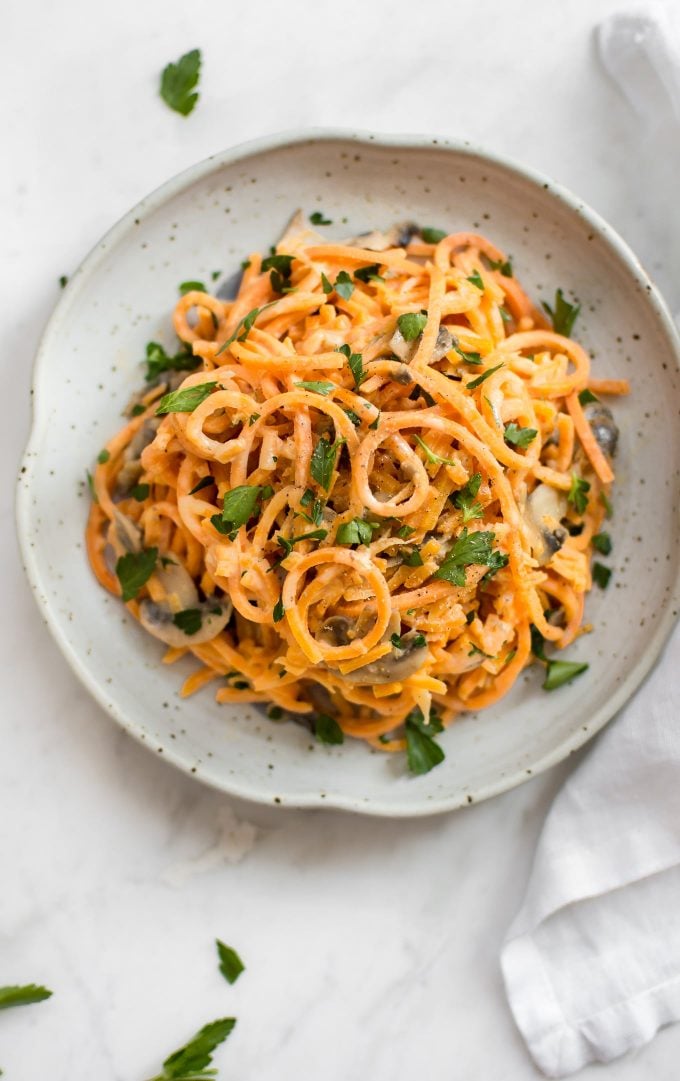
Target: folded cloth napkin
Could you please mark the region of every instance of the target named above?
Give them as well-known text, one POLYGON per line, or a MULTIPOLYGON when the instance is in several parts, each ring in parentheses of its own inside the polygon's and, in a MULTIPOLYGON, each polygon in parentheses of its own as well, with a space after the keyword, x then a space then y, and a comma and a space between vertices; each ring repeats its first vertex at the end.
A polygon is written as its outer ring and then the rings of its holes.
MULTIPOLYGON (((680 1019, 680 653, 680 631, 677 627, 655 671, 616 720, 606 730, 555 799, 542 831, 524 903, 507 935, 500 959, 510 1007, 536 1064, 548 1077, 564 1077, 592 1061, 606 1062, 649 1041, 661 1026, 680 1019)), ((670 124, 680 144, 680 49, 675 53, 673 31, 663 12, 660 19, 648 16, 615 16, 598 28, 599 53, 608 73, 616 79, 645 126, 638 137, 666 139, 670 124)))

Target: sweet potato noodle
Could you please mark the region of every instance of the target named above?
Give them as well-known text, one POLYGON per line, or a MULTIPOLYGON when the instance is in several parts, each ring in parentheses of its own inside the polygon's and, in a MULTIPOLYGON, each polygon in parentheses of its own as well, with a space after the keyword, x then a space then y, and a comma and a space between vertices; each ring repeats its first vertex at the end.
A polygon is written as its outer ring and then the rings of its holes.
POLYGON ((428 740, 462 712, 490 706, 506 694, 533 658, 531 625, 547 643, 563 649, 582 631, 584 597, 592 585, 590 559, 608 506, 617 428, 598 395, 628 392, 624 381, 591 380, 589 355, 568 334, 577 311, 559 294, 550 324, 521 288, 504 253, 481 235, 404 228, 328 244, 297 217, 272 255, 250 254, 234 300, 191 289, 176 304, 173 323, 184 350, 173 357, 149 343, 151 379, 128 410, 128 420, 98 457, 87 534, 89 558, 100 585, 127 601, 128 610, 167 647, 167 664, 190 653, 200 665, 181 687, 184 696, 215 680, 218 702, 269 703, 271 717, 296 715, 330 742, 351 735, 387 752, 407 747, 409 731, 428 740))

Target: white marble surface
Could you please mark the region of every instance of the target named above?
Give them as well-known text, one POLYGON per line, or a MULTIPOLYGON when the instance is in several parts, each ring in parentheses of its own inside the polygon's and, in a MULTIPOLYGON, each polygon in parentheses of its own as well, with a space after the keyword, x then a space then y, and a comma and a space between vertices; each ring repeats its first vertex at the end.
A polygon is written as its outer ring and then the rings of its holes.
MULTIPOLYGON (((621 5, 614 0, 482 0, 466 5, 448 0, 386 0, 245 5, 196 1, 182 9, 159 0, 93 6, 81 0, 7 0, 0 46, 5 91, 0 184, 4 422, 0 427, 0 594, 3 598, 0 789, 0 984, 43 980, 56 992, 47 1004, 0 1013, 0 1063, 9 1081, 140 1080, 154 1073, 164 1056, 207 1020, 234 1013, 240 1022, 219 1057, 222 1076, 247 1081, 449 1080, 518 1081, 536 1076, 504 1000, 498 965, 499 944, 518 905, 545 809, 569 767, 561 767, 494 801, 444 818, 413 822, 372 821, 329 813, 284 813, 233 804, 174 771, 120 733, 79 686, 43 627, 20 570, 13 527, 13 480, 29 423, 29 374, 37 336, 58 294, 58 284, 112 221, 170 174, 226 145, 273 130, 313 123, 433 132, 467 137, 551 173, 601 211, 637 249, 663 285, 672 287, 669 250, 658 209, 662 195, 640 184, 635 128, 625 105, 599 71, 592 42, 592 27, 621 5), (205 51, 201 103, 188 120, 169 112, 156 97, 156 76, 165 63, 195 45, 205 51), (248 970, 233 989, 216 972, 213 941, 217 935, 240 949, 248 970)), ((666 1030, 636 1056, 582 1072, 583 1079, 676 1081, 680 1044, 680 1026, 666 1030)))

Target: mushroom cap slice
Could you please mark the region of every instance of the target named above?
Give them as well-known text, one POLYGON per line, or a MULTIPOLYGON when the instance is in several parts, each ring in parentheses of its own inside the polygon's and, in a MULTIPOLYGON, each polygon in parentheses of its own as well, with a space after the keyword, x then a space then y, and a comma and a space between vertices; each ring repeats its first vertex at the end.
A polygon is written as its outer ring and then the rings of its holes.
POLYGON ((189 610, 197 613, 196 619, 201 619, 198 628, 194 633, 189 634, 174 622, 176 614, 165 604, 146 599, 141 602, 139 608, 140 623, 152 635, 171 647, 184 648, 205 643, 212 640, 224 629, 232 614, 232 603, 227 599, 222 597, 219 601, 214 599, 204 601, 189 610))
POLYGON ((542 482, 532 492, 528 498, 526 506, 526 516, 530 529, 532 553, 540 566, 544 566, 562 546, 568 535, 567 530, 560 524, 567 511, 567 500, 564 493, 542 482))

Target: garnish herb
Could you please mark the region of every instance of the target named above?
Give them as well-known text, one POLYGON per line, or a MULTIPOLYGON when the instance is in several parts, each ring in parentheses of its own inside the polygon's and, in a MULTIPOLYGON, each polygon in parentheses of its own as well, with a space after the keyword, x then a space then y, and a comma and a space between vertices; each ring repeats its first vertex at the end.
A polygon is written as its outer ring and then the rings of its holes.
POLYGON ((321 540, 327 536, 328 531, 323 528, 318 530, 309 532, 301 535, 285 538, 281 535, 277 535, 277 541, 279 545, 284 551, 286 558, 291 552, 295 544, 301 541, 315 539, 321 540))
POLYGON ((169 63, 164 69, 161 76, 160 95, 165 102, 170 108, 184 116, 190 115, 199 98, 199 94, 193 91, 198 82, 201 63, 201 52, 197 48, 186 53, 175 63, 169 63))
POLYGON ((491 556, 487 563, 488 569, 481 581, 486 582, 492 577, 501 569, 508 565, 509 559, 508 555, 495 549, 491 554, 491 556))
POLYGON ((222 272, 221 270, 215 270, 211 272, 211 280, 214 281, 218 280, 222 272))
POLYGON ((567 337, 571 335, 572 330, 577 317, 580 311, 580 304, 572 305, 565 299, 561 288, 558 288, 555 295, 554 308, 547 304, 547 302, 542 302, 543 308, 550 317, 554 331, 567 337))
MULTIPOLYGON (((190 370, 196 367, 201 359, 185 349, 172 356, 168 354, 160 343, 152 341, 146 344, 146 362, 147 368, 145 377, 147 382, 151 382, 156 379, 161 372, 167 371, 190 370)), ((144 411, 143 405, 140 411, 144 411)))
POLYGON ((335 385, 329 381, 297 381, 294 385, 300 388, 325 396, 329 395, 335 388, 335 385))
POLYGON ((510 259, 504 260, 494 260, 484 253, 482 253, 482 258, 491 270, 499 271, 504 277, 512 277, 513 275, 512 264, 510 259))
POLYGON ((530 628, 531 640, 531 650, 534 656, 538 659, 548 663, 548 659, 545 654, 544 650, 545 640, 543 636, 535 625, 531 624, 530 628))
POLYGON ((154 571, 158 556, 158 548, 152 547, 141 551, 127 553, 117 560, 115 571, 120 583, 123 601, 127 602, 136 597, 139 591, 149 579, 154 571))
POLYGON ((504 306, 499 306, 499 313, 501 317, 504 322, 510 322, 512 318, 511 314, 508 311, 504 306))
POLYGON ((273 290, 278 293, 291 292, 291 269, 294 256, 285 254, 272 254, 264 259, 261 265, 261 269, 263 273, 270 271, 270 279, 273 290))
POLYGON ((453 348, 458 355, 467 363, 476 366, 482 364, 482 358, 480 353, 476 352, 466 352, 460 349, 459 346, 454 344, 453 348))
POLYGON ((301 516, 311 523, 317 525, 321 524, 323 517, 324 502, 319 499, 315 499, 314 494, 311 489, 306 489, 300 501, 302 506, 309 507, 309 513, 299 512, 301 516))
POLYGON ((402 525, 397 531, 397 536, 402 539, 407 539, 417 531, 414 528, 407 525, 402 525))
POLYGON ((260 413, 254 413, 250 415, 249 420, 249 426, 252 426, 255 422, 256 420, 260 419, 261 415, 260 413))
MULTIPOLYGON (((221 940, 217 939, 216 945, 220 962, 219 969, 229 984, 234 984, 240 975, 246 969, 237 952, 232 948, 224 944, 221 940)), ((280 717, 283 711, 279 711, 280 717)))
POLYGON ((423 227, 420 231, 420 235, 425 243, 436 244, 446 237, 448 235, 444 230, 431 227, 423 227))
POLYGON ((395 633, 391 635, 390 641, 394 648, 403 651, 409 648, 422 648, 426 646, 427 642, 425 635, 421 633, 414 636, 408 643, 404 644, 401 636, 395 633))
POLYGON ((145 406, 140 403, 137 403, 132 407, 130 416, 133 417, 138 416, 145 412, 145 406))
POLYGON ((471 648, 468 653, 468 656, 480 655, 487 659, 497 659, 492 655, 490 655, 479 648, 476 644, 472 643, 471 648))
POLYGON ((150 485, 145 483, 135 485, 131 490, 130 495, 138 502, 143 502, 148 497, 150 489, 150 485))
POLYGON ((582 663, 556 660, 549 660, 547 667, 546 678, 542 686, 546 690, 550 691, 558 688, 582 673, 586 671, 589 667, 589 663, 582 663))
POLYGON ((476 268, 472 275, 468 276, 467 279, 469 281, 482 291, 484 290, 485 286, 482 278, 478 270, 476 268))
POLYGON ((412 567, 419 567, 424 565, 420 551, 418 548, 414 548, 408 551, 402 551, 400 554, 402 563, 407 566, 412 567))
POLYGON ((378 413, 374 421, 368 426, 370 430, 377 430, 379 425, 380 417, 380 410, 378 413))
POLYGON ((597 551, 606 556, 610 554, 612 550, 612 544, 610 535, 606 532, 602 532, 594 535, 592 538, 592 542, 597 551))
POLYGON ((364 371, 362 353, 352 353, 350 346, 347 343, 335 349, 346 357, 348 364, 353 376, 355 385, 357 389, 367 376, 367 373, 364 371))
POLYGON ((427 773, 445 759, 445 753, 432 737, 443 731, 443 726, 437 716, 432 711, 426 723, 422 712, 419 707, 415 707, 407 716, 404 722, 407 747, 407 759, 410 772, 419 775, 427 773))
POLYGON ((103 464, 107 462, 110 457, 110 453, 107 449, 103 449, 97 456, 97 460, 99 464, 103 464))
POLYGON ((613 515, 613 508, 612 504, 605 493, 602 490, 599 495, 600 502, 601 502, 605 509, 607 519, 611 519, 613 515))
POLYGON ((333 718, 324 714, 319 714, 314 723, 316 737, 319 742, 327 744, 342 744, 344 741, 344 734, 338 722, 333 718))
POLYGON ((68 283, 68 276, 65 275, 61 275, 59 279, 59 284, 60 288, 64 289, 68 283))
POLYGON ((598 403, 600 400, 593 392, 586 388, 579 393, 578 398, 581 405, 585 405, 591 403, 598 403))
POLYGON ((186 636, 191 636, 197 633, 202 627, 202 618, 200 609, 186 609, 173 614, 173 624, 179 628, 186 636))
POLYGON ((45 1000, 51 996, 53 992, 45 987, 34 984, 26 985, 12 985, 0 987, 0 1009, 5 1009, 23 1005, 34 1004, 45 1000))
POLYGON ((215 482, 212 476, 208 475, 200 479, 198 482, 190 492, 189 494, 192 495, 203 489, 203 488, 211 486, 215 484, 215 482))
POLYGON ((454 506, 463 512, 463 525, 474 519, 482 518, 484 513, 481 505, 476 499, 482 480, 481 473, 475 473, 469 480, 464 487, 454 494, 453 499, 454 506))
POLYGON ((86 477, 87 483, 90 493, 91 498, 93 502, 98 503, 98 499, 94 485, 94 479, 92 475, 89 470, 86 470, 86 477))
POLYGON ((236 339, 240 342, 245 341, 257 318, 263 311, 277 302, 276 299, 258 308, 255 308, 248 312, 238 324, 231 336, 223 343, 215 355, 220 356, 236 339))
POLYGON ((504 366, 504 362, 501 363, 489 369, 473 380, 466 384, 466 389, 475 389, 481 385, 492 375, 502 367, 504 366))
POLYGON ((310 223, 316 225, 332 225, 332 220, 325 217, 323 212, 319 211, 313 211, 309 216, 310 223))
POLYGON ((273 622, 276 623, 280 622, 284 618, 285 610, 281 596, 273 608, 273 622))
POLYGON ((384 282, 385 279, 378 272, 380 269, 380 264, 377 263, 358 268, 354 272, 354 278, 364 283, 368 283, 372 281, 384 282))
POLYGON ((332 476, 336 461, 337 453, 343 441, 337 440, 333 443, 321 436, 314 449, 310 465, 310 471, 314 480, 326 490, 330 488, 332 476))
POLYGON ((347 300, 351 297, 355 287, 349 274, 343 270, 338 275, 334 284, 335 291, 344 299, 347 300))
POLYGON ((321 277, 322 289, 325 295, 329 295, 333 290, 333 285, 322 271, 321 277))
POLYGON ((466 577, 464 568, 469 565, 480 564, 488 566, 495 570, 499 569, 491 546, 495 538, 495 534, 490 531, 477 531, 470 533, 465 526, 461 533, 448 553, 445 559, 433 576, 447 581, 459 586, 465 585, 466 577))
POLYGON ((352 410, 348 408, 343 406, 343 410, 348 418, 355 427, 359 427, 361 423, 361 418, 352 410))
POLYGON ((515 445, 520 448, 525 450, 538 434, 537 430, 526 427, 518 426, 514 421, 505 426, 504 438, 506 442, 515 445))
POLYGON ((447 465, 452 466, 456 464, 454 460, 442 457, 434 452, 430 448, 421 437, 415 434, 415 439, 418 444, 423 450, 428 461, 433 464, 447 465))
POLYGON ((251 261, 248 259, 244 259, 243 261, 242 259, 240 266, 243 272, 244 271, 251 267, 251 261))
POLYGON ((341 524, 337 531, 336 538, 336 542, 343 545, 360 544, 367 545, 371 542, 374 529, 378 529, 380 525, 371 523, 359 518, 354 518, 351 521, 341 524))
POLYGON ((423 331, 427 323, 428 317, 426 313, 418 312, 416 313, 406 313, 399 316, 397 320, 397 326, 405 341, 414 341, 423 331))
POLYGON ((270 498, 273 492, 270 486, 250 485, 241 485, 226 493, 224 497, 221 516, 215 515, 211 519, 214 525, 216 518, 225 528, 215 527, 222 533, 233 533, 253 516, 259 503, 264 499, 270 498))
POLYGON ((609 583, 612 573, 612 569, 597 561, 593 564, 592 573, 593 579, 598 586, 602 589, 606 589, 609 583))
POLYGON ((216 1071, 205 1069, 211 1065, 213 1052, 231 1033, 236 1023, 236 1018, 223 1018, 207 1024, 182 1048, 174 1052, 164 1061, 162 1072, 149 1081, 197 1081, 201 1078, 210 1078, 216 1076, 216 1071))
POLYGON ((180 283, 179 288, 180 295, 185 295, 186 293, 194 291, 207 292, 208 290, 203 282, 195 280, 191 280, 180 283))
POLYGON ((567 501, 573 505, 577 513, 581 515, 585 513, 588 503, 588 498, 587 494, 591 487, 590 483, 579 477, 576 473, 572 473, 570 490, 567 496, 567 501))
POLYGON ((191 412, 199 406, 212 392, 218 385, 216 381, 212 381, 181 389, 168 393, 162 397, 156 411, 156 415, 178 412, 191 412))

